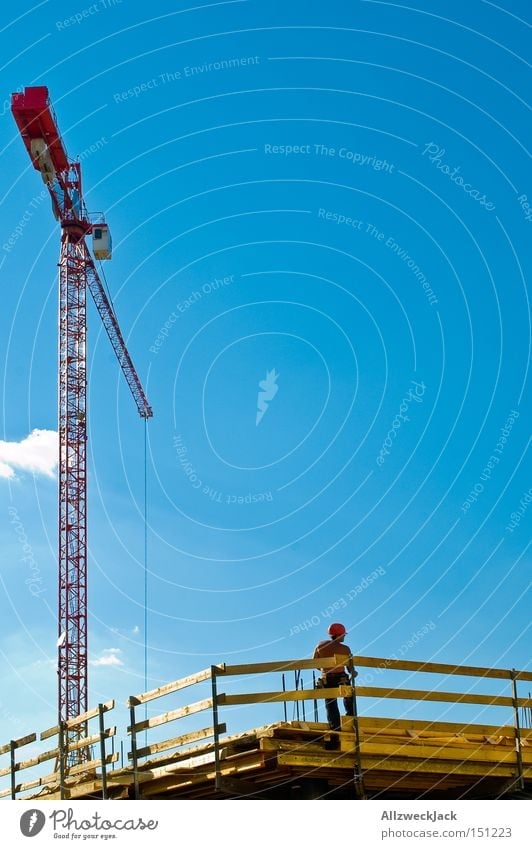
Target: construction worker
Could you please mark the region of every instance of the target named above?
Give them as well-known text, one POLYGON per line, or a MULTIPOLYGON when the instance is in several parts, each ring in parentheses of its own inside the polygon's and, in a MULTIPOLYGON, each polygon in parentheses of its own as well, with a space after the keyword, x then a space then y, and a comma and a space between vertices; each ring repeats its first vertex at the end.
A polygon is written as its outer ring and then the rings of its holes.
MULTIPOLYGON (((329 639, 319 642, 314 651, 313 658, 318 659, 340 655, 351 656, 351 650, 344 642, 346 635, 346 628, 340 623, 331 623, 328 629, 329 639)), ((335 688, 341 685, 351 685, 351 663, 346 670, 346 665, 342 664, 331 668, 321 670, 322 674, 318 680, 316 686, 322 688, 335 688)), ((325 699, 325 705, 328 723, 331 730, 341 731, 340 716, 337 699, 332 699, 325 699)), ((353 700, 350 696, 343 698, 346 716, 354 716, 353 700)), ((355 678, 357 672, 352 670, 355 678)))

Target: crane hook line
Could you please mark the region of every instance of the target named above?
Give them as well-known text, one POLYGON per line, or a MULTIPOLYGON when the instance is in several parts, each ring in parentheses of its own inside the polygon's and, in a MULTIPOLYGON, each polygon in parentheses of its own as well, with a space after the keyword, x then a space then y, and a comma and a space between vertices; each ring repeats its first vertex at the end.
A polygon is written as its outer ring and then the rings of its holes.
MULTIPOLYGON (((144 418, 144 429, 144 691, 147 692, 148 688, 148 524, 147 501, 147 437, 148 419, 144 418)), ((147 702, 145 705, 145 718, 147 721, 147 702)), ((147 729, 145 735, 145 745, 147 745, 147 729)))

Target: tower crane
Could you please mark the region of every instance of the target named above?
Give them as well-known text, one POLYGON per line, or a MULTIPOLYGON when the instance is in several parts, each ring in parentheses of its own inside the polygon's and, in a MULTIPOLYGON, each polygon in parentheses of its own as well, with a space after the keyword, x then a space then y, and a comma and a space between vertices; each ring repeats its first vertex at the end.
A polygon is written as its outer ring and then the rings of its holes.
POLYGON ((123 338, 115 312, 103 286, 85 239, 92 235, 94 256, 98 259, 111 259, 111 239, 108 225, 100 217, 96 222, 87 211, 83 198, 81 163, 68 158, 46 87, 37 86, 12 94, 11 109, 34 168, 39 172, 50 193, 53 212, 61 227, 61 240, 59 264, 59 365, 58 388, 59 472, 58 550, 59 572, 58 595, 58 717, 61 727, 66 728, 69 764, 86 759, 89 755, 77 742, 87 734, 84 724, 68 729, 68 721, 86 712, 88 688, 87 625, 87 495, 86 450, 87 443, 86 290, 90 291, 142 419, 149 419, 153 414, 123 338))

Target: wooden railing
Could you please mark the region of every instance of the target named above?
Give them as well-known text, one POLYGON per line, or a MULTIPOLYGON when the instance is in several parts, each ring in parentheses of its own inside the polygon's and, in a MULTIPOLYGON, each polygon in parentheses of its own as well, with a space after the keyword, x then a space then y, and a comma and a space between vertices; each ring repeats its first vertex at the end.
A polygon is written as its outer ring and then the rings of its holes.
MULTIPOLYGON (((130 697, 128 703, 130 723, 127 729, 131 744, 126 767, 113 773, 113 783, 131 784, 134 798, 139 798, 141 782, 156 780, 170 763, 176 772, 193 771, 201 766, 219 787, 226 771, 222 756, 223 746, 236 741, 243 731, 227 737, 227 724, 219 719, 226 709, 242 705, 317 703, 327 698, 356 696, 362 723, 386 722, 378 718, 372 720, 360 707, 361 700, 376 699, 475 705, 506 709, 509 721, 481 727, 515 740, 515 781, 522 789, 525 774, 530 778, 529 754, 523 769, 522 742, 532 743, 532 733, 521 729, 519 711, 531 711, 532 700, 518 695, 518 682, 532 682, 532 672, 355 656, 351 659, 357 669, 392 670, 446 676, 469 676, 476 683, 485 679, 507 682, 508 694, 491 694, 433 689, 410 689, 385 686, 342 686, 335 688, 299 689, 297 676, 295 689, 284 690, 285 673, 330 668, 346 662, 346 656, 317 660, 306 659, 247 664, 218 664, 155 689, 130 697), (283 677, 283 688, 256 692, 225 692, 229 679, 266 675, 279 672, 283 677), (163 739, 147 741, 157 728, 164 734, 165 726, 174 722, 180 723, 180 733, 163 739), (186 704, 176 704, 176 693, 193 687, 201 698, 186 704), (152 704, 165 699, 165 711, 151 715, 152 704), (208 714, 208 719, 198 728, 191 727, 200 714, 208 714), (140 737, 143 733, 146 738, 142 746, 140 737)), ((91 793, 101 792, 103 799, 108 797, 108 765, 117 761, 118 754, 106 754, 106 742, 116 735, 116 727, 105 728, 104 715, 115 706, 112 700, 67 723, 48 729, 40 734, 40 741, 56 736, 58 740, 56 747, 26 760, 17 760, 18 751, 37 740, 37 733, 0 745, 0 756, 9 755, 9 765, 0 769, 0 777, 10 775, 10 787, 0 791, 0 797, 16 798, 17 794, 37 788, 58 786, 61 798, 68 798, 71 787, 81 783, 91 793), (19 773, 53 759, 57 762, 53 773, 17 784, 19 773), (69 729, 86 726, 97 717, 99 722, 99 730, 67 747, 69 729), (99 758, 87 754, 76 764, 70 766, 72 751, 82 750, 86 753, 99 746, 99 758)), ((481 726, 465 723, 463 727, 479 734, 481 726)), ((450 723, 441 723, 441 728, 450 727, 450 723)), ((429 721, 431 727, 439 723, 429 721)))
POLYGON ((117 727, 105 728, 104 715, 115 707, 115 701, 109 701, 79 716, 43 731, 39 735, 40 742, 57 736, 57 743, 55 747, 26 760, 18 761, 17 756, 18 751, 37 741, 37 732, 14 740, 0 747, 0 756, 9 754, 10 761, 9 766, 0 769, 0 777, 10 775, 10 787, 0 791, 0 798, 10 797, 15 800, 18 794, 29 790, 57 785, 61 799, 68 797, 68 787, 89 775, 96 776, 96 770, 100 768, 98 779, 103 799, 107 798, 107 766, 118 759, 118 754, 106 754, 106 741, 115 736, 117 727), (53 772, 31 780, 17 783, 17 777, 22 771, 32 769, 53 759, 55 763, 53 772), (73 742, 69 739, 69 732, 75 729, 89 730, 91 720, 98 718, 98 731, 90 735, 86 735, 73 742), (100 756, 94 760, 91 749, 98 746, 100 756))
POLYGON ((504 726, 507 733, 515 738, 516 766, 516 778, 520 787, 524 787, 521 730, 519 719, 519 709, 532 707, 532 699, 517 696, 517 681, 532 682, 532 672, 398 660, 370 657, 355 656, 351 659, 356 668, 369 668, 449 675, 469 676, 475 679, 496 679, 509 682, 509 695, 490 695, 486 694, 370 686, 342 686, 335 688, 277 690, 262 692, 219 693, 221 683, 234 676, 248 676, 295 671, 332 668, 347 661, 345 656, 318 660, 292 660, 240 665, 220 664, 146 693, 130 697, 129 702, 131 723, 128 728, 132 743, 129 755, 134 775, 135 798, 139 796, 139 785, 143 771, 150 771, 150 778, 154 778, 154 770, 171 762, 187 761, 193 765, 195 755, 203 757, 210 754, 214 760, 214 774, 216 785, 220 784, 222 774, 221 749, 228 739, 220 738, 227 730, 226 724, 218 721, 223 708, 233 706, 312 701, 353 696, 354 692, 357 699, 393 699, 477 705, 510 709, 513 722, 504 726), (210 697, 141 721, 137 720, 135 710, 139 706, 208 680, 211 687, 210 697), (175 720, 181 720, 208 710, 212 715, 212 724, 202 729, 139 748, 136 735, 175 720), (153 758, 154 754, 185 746, 176 754, 153 758), (212 744, 191 746, 212 737, 212 744))

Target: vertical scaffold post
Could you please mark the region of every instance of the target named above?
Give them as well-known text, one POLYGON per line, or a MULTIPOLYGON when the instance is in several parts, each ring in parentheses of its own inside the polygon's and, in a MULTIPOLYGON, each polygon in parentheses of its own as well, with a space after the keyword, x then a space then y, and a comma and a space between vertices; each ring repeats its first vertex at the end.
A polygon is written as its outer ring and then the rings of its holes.
POLYGON ((67 736, 66 721, 59 721, 59 728, 58 738, 59 768, 60 792, 60 799, 65 800, 65 780, 66 772, 67 746, 67 736))
POLYGON ((220 757, 219 734, 218 711, 217 688, 217 684, 216 677, 217 669, 215 665, 211 665, 211 688, 212 702, 213 724, 214 751, 215 771, 215 791, 219 792, 221 783, 220 778, 220 757))
POLYGON ((136 729, 135 708, 133 696, 129 699, 130 709, 130 719, 131 741, 131 757, 133 764, 133 779, 134 799, 138 800, 140 796, 138 774, 138 759, 137 748, 136 729))
POLYGON ((513 668, 510 673, 512 684, 512 697, 514 713, 514 725, 515 743, 517 770, 517 778, 516 782, 520 790, 524 790, 524 781, 522 755, 521 742, 520 722, 519 720, 518 697, 516 680, 518 672, 513 668))
POLYGON ((357 704, 355 679, 357 674, 351 657, 349 660, 349 668, 351 680, 352 694, 353 718, 355 737, 355 757, 354 780, 355 790, 359 799, 367 800, 367 796, 364 783, 361 760, 360 733, 357 704))
POLYGON ((16 749, 16 744, 14 740, 10 740, 10 767, 11 789, 11 798, 12 800, 16 799, 16 759, 15 755, 16 749))
MULTIPOLYGON (((314 722, 318 722, 319 721, 318 714, 318 700, 314 698, 313 706, 314 704, 314 722)), ((312 674, 313 680, 313 689, 316 689, 316 675, 314 670, 312 674)))
MULTIPOLYGON (((283 701, 284 717, 285 724, 287 721, 287 705, 286 701, 283 701)), ((283 672, 282 674, 282 687, 283 693, 286 692, 285 674, 283 672)))
POLYGON ((103 703, 99 703, 98 708, 99 716, 100 751, 102 779, 102 799, 104 800, 108 799, 107 784, 106 749, 105 744, 105 726, 104 721, 105 715, 103 703))

